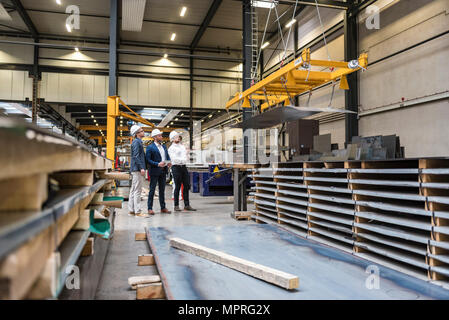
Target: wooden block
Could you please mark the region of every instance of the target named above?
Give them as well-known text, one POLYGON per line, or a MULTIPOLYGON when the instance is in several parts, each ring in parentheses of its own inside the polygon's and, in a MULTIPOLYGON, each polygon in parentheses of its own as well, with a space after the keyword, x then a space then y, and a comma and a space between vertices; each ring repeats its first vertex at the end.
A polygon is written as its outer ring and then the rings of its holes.
POLYGON ((126 172, 99 172, 99 177, 102 179, 107 179, 124 180, 130 180, 130 174, 126 172))
POLYGON ((299 287, 299 279, 297 276, 290 274, 243 259, 215 250, 178 238, 170 238, 170 244, 171 246, 209 260, 223 265, 236 270, 281 287, 287 289, 294 289, 299 287))
POLYGON ((145 254, 143 255, 139 255, 138 258, 138 266, 145 266, 154 265, 155 263, 154 256, 151 254, 145 254))
POLYGON ((56 237, 57 245, 59 246, 73 227, 77 222, 79 220, 80 214, 80 203, 77 203, 71 208, 69 210, 64 216, 60 217, 57 221, 57 226, 56 231, 57 229, 56 237))
POLYGON ((147 233, 135 233, 135 241, 145 241, 147 239, 146 234, 147 233))
POLYGON ((132 288, 134 291, 138 285, 154 283, 160 282, 161 280, 159 275, 152 275, 148 276, 135 276, 128 278, 128 283, 132 288))
POLYGON ((42 300, 56 297, 58 281, 59 279, 59 271, 61 263, 61 256, 59 252, 53 252, 49 258, 48 258, 43 271, 28 293, 26 299, 37 299, 42 300))
POLYGON ((94 237, 89 237, 86 242, 86 243, 83 248, 80 255, 84 257, 86 256, 90 256, 94 254, 94 237))
POLYGON ((0 300, 10 299, 15 300, 24 298, 29 291, 31 287, 41 274, 46 264, 48 259, 55 249, 55 241, 54 226, 51 226, 22 245, 16 250, 0 261, 0 300))
POLYGON ((163 288, 162 283, 152 283, 150 284, 145 284, 137 285, 136 295, 136 299, 138 300, 157 299, 165 299, 165 292, 163 288))
POLYGON ((88 230, 90 226, 90 210, 88 209, 83 209, 85 210, 81 210, 79 219, 73 227, 72 229, 75 230, 88 230))
POLYGON ((48 191, 47 184, 48 178, 47 174, 35 174, 28 176, 19 178, 15 178, 0 180, 0 211, 17 211, 36 210, 40 210, 43 204, 46 200, 48 196, 48 191))
POLYGON ((89 186, 93 185, 94 181, 93 171, 74 171, 70 172, 59 172, 51 174, 51 178, 57 180, 60 186, 89 186))
POLYGON ((101 204, 101 202, 103 202, 104 193, 98 192, 93 196, 91 203, 92 204, 101 204))

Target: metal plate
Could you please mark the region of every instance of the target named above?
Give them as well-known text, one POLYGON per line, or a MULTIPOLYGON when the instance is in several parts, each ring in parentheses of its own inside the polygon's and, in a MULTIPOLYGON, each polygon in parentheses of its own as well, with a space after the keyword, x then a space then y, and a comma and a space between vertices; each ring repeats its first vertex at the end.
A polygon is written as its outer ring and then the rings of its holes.
POLYGON ((348 111, 343 109, 325 108, 295 107, 289 106, 285 106, 281 107, 276 107, 268 111, 262 113, 244 121, 234 125, 230 128, 255 129, 263 129, 270 128, 277 125, 287 122, 294 121, 300 119, 319 113, 323 112, 344 113, 354 113, 356 112, 348 111))

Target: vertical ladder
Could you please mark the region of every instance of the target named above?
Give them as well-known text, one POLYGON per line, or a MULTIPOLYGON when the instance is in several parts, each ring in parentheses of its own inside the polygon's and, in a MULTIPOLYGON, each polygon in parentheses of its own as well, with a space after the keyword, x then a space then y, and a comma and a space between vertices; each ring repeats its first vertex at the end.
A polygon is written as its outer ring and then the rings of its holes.
POLYGON ((252 0, 251 5, 251 28, 252 44, 251 49, 252 53, 251 74, 251 79, 253 83, 257 82, 258 78, 258 69, 257 62, 259 49, 258 38, 258 19, 256 7, 254 5, 252 0))

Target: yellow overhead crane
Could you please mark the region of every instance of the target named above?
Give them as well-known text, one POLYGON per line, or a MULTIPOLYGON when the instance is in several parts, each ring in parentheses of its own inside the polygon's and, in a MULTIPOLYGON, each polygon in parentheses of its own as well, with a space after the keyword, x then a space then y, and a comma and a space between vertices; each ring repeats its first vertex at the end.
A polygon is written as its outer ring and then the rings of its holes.
POLYGON ((260 100, 265 101, 261 106, 261 111, 279 103, 284 102, 284 106, 290 105, 294 105, 293 98, 302 93, 306 92, 330 82, 340 79, 340 89, 349 89, 346 76, 361 69, 366 69, 368 62, 368 57, 366 53, 360 55, 358 60, 347 62, 324 60, 311 60, 310 55, 310 49, 305 49, 300 56, 243 92, 236 93, 226 104, 227 111, 232 106, 243 101, 241 107, 246 108, 250 108, 251 104, 250 100, 260 100), (330 69, 330 71, 311 71, 312 67, 325 67, 330 69))
MULTIPOLYGON (((156 127, 154 124, 145 119, 130 108, 121 100, 119 96, 108 96, 107 101, 107 116, 106 153, 106 157, 111 160, 115 161, 115 156, 116 132, 117 129, 116 124, 116 117, 123 117, 149 126, 151 130, 155 129, 156 127), (120 104, 132 113, 132 114, 120 111, 120 104)), ((167 132, 171 132, 175 128, 158 128, 159 130, 167 132)), ((95 127, 95 130, 99 130, 99 127, 95 127)))

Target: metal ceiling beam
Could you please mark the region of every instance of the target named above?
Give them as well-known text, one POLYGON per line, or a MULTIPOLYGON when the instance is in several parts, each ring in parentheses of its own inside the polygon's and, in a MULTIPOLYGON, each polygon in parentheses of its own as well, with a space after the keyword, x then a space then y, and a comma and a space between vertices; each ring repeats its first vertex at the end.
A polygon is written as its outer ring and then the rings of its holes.
POLYGON ((39 34, 35 26, 24 7, 23 6, 20 0, 11 0, 16 9, 23 21, 26 25, 33 38, 36 42, 39 40, 39 34))
MULTIPOLYGON (((347 10, 350 6, 347 2, 328 0, 317 0, 318 6, 320 7, 335 8, 333 9, 347 10)), ((316 6, 316 4, 315 0, 298 0, 298 4, 312 6, 316 6)), ((278 0, 278 3, 282 5, 294 5, 296 4, 296 0, 278 0)), ((260 0, 258 1, 270 2, 272 1, 264 0, 260 0)), ((236 0, 239 1, 245 1, 243 0, 236 0)))
MULTIPOLYGON (((109 44, 109 39, 105 38, 89 37, 72 36, 51 34, 45 33, 40 33, 39 36, 41 40, 73 41, 77 41, 86 43, 109 44)), ((189 51, 191 46, 185 45, 181 45, 161 43, 149 42, 136 41, 126 40, 121 39, 121 45, 133 46, 138 47, 143 47, 176 50, 189 51)), ((213 47, 196 47, 195 51, 209 52, 218 53, 224 53, 229 54, 232 52, 240 53, 242 51, 240 49, 220 47, 215 48, 213 47)), ((3 30, 0 30, 0 36, 7 36, 16 37, 29 38, 29 33, 24 32, 15 32, 3 30)))
POLYGON ((207 13, 200 27, 195 35, 193 40, 191 44, 190 45, 191 50, 195 50, 195 49, 209 25, 211 21, 215 15, 218 9, 222 2, 222 0, 214 0, 207 13))
MULTIPOLYGON (((201 26, 200 24, 177 22, 159 20, 149 19, 144 19, 143 22, 147 23, 166 24, 184 26, 193 27, 197 28, 201 26)), ((33 9, 27 9, 27 11, 34 12, 55 14, 66 15, 66 13, 64 12, 57 11, 53 10, 33 9)), ((222 26, 218 26, 208 25, 209 28, 225 30, 234 31, 242 31, 242 29, 238 28, 226 27, 222 26)), ((104 15, 80 13, 80 16, 97 18, 109 19, 109 16, 104 15)), ((118 19, 121 20, 121 18, 118 19)))

